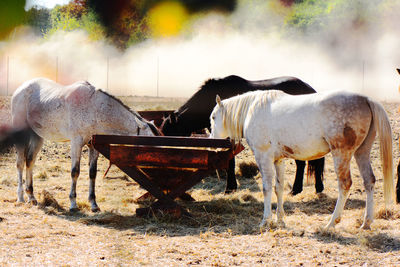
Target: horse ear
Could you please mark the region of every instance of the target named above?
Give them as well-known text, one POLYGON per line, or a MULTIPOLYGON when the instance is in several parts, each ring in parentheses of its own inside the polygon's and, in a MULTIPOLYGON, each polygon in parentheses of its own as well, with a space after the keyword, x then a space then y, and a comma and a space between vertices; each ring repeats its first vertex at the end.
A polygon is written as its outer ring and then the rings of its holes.
POLYGON ((397 67, 397 71, 400 75, 400 69, 398 68, 397 67))
POLYGON ((221 108, 222 106, 222 102, 220 97, 217 93, 216 98, 216 102, 221 108))

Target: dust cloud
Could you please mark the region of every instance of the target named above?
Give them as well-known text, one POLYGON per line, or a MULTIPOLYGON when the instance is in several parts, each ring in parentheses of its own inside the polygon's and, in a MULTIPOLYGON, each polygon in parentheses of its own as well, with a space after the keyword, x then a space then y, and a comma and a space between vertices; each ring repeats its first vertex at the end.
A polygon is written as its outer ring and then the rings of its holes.
POLYGON ((278 76, 296 76, 313 86, 317 91, 334 90, 348 90, 366 94, 379 100, 392 101, 400 101, 398 89, 400 78, 395 69, 400 66, 400 30, 395 23, 395 9, 389 14, 379 14, 370 19, 365 19, 360 23, 359 14, 351 14, 344 20, 336 21, 331 18, 320 23, 329 25, 328 30, 310 29, 300 33, 282 32, 283 18, 269 10, 263 1, 239 1, 238 7, 233 13, 228 15, 215 12, 198 15, 192 19, 180 36, 160 39, 152 39, 129 48, 123 52, 102 41, 94 42, 89 40, 87 34, 81 31, 58 33, 45 40, 35 36, 26 28, 16 30, 10 41, 0 43, 0 94, 10 94, 24 81, 41 75, 67 85, 77 80, 87 80, 97 87, 107 90, 116 95, 137 95, 179 97, 190 97, 206 79, 222 77, 233 74, 252 80, 265 79, 278 76))

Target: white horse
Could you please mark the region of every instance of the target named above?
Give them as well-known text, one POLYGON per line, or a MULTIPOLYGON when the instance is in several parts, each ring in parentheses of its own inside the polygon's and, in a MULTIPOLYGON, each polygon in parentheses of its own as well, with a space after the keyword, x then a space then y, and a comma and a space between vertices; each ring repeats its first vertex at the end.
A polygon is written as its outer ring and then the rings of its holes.
POLYGON ((77 210, 76 197, 76 185, 80 170, 80 162, 82 147, 87 144, 89 148, 89 175, 90 179, 89 190, 89 199, 92 211, 99 211, 95 195, 95 181, 97 169, 97 161, 99 154, 89 143, 92 135, 99 134, 128 135, 159 135, 158 131, 152 123, 145 120, 136 112, 131 110, 119 100, 105 92, 96 89, 87 82, 77 82, 68 86, 64 86, 43 78, 37 78, 24 83, 14 93, 11 100, 12 120, 14 129, 24 129, 26 136, 25 141, 16 143, 18 178, 18 202, 24 202, 23 181, 22 175, 25 163, 26 167, 26 192, 30 203, 37 204, 33 191, 32 171, 36 157, 41 148, 44 139, 63 142, 71 140, 71 159, 72 163, 71 172, 72 181, 70 195, 70 211, 77 210))
POLYGON ((263 180, 264 206, 264 213, 261 226, 271 223, 271 201, 272 181, 275 177, 275 193, 277 197, 277 218, 278 224, 284 224, 283 220, 284 212, 282 199, 284 184, 284 158, 291 158, 301 160, 311 160, 323 157, 326 153, 331 152, 333 157, 335 170, 338 178, 338 186, 339 194, 334 212, 326 228, 333 227, 339 222, 352 182, 350 174, 350 159, 354 156, 363 179, 366 192, 366 207, 364 221, 361 227, 368 230, 373 219, 373 195, 375 180, 370 161, 370 152, 377 130, 380 138, 380 149, 382 166, 384 178, 384 192, 385 204, 391 204, 393 197, 393 185, 392 133, 387 114, 381 105, 364 96, 347 92, 328 92, 297 96, 292 96, 276 90, 251 92, 221 101, 217 95, 217 103, 210 117, 211 127, 211 137, 218 138, 245 138, 253 152, 263 180))

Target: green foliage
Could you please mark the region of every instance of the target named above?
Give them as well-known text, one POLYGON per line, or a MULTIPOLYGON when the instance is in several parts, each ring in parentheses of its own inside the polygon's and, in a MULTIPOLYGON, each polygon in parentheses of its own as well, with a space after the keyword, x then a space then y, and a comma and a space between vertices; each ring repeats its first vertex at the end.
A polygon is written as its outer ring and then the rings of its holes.
POLYGON ((51 10, 50 15, 50 23, 51 27, 47 30, 45 34, 45 38, 48 38, 55 33, 59 31, 63 31, 67 32, 72 31, 79 29, 86 31, 92 40, 99 40, 105 38, 104 30, 99 22, 95 13, 87 9, 84 1, 76 0, 67 5, 61 6, 57 6, 51 10))
POLYGON ((364 25, 371 22, 375 22, 376 18, 380 17, 380 12, 383 12, 385 8, 382 6, 392 6, 395 0, 368 0, 370 1, 358 0, 349 1, 347 0, 332 0, 328 1, 322 0, 304 0, 293 5, 291 10, 285 18, 285 29, 293 29, 304 33, 308 31, 318 32, 335 28, 346 27, 350 27, 354 29, 362 29, 364 25))
MULTIPOLYGON (((148 37, 148 31, 147 22, 145 18, 134 5, 135 1, 128 7, 113 13, 112 20, 109 21, 102 17, 100 13, 91 6, 89 0, 75 0, 64 6, 57 6, 50 11, 50 27, 46 31, 45 38, 48 38, 55 33, 59 31, 63 31, 67 32, 80 29, 86 31, 92 40, 97 40, 108 39, 116 46, 123 49, 131 45, 144 40, 148 37)), ((111 10, 107 9, 108 15, 111 10)))
POLYGON ((306 0, 301 3, 295 5, 290 13, 286 16, 285 20, 285 24, 289 26, 294 27, 303 31, 310 27, 316 27, 320 28, 324 26, 326 17, 331 11, 333 5, 331 1, 306 0))
POLYGON ((7 35, 11 32, 13 28, 23 23, 24 15, 25 17, 25 12, 24 8, 25 2, 24 0, 2 0, 1 4, 0 5, 0 40, 3 38, 7 37, 7 35))
POLYGON ((85 30, 89 35, 89 37, 93 40, 99 40, 103 39, 105 35, 104 30, 102 26, 98 21, 96 14, 95 14, 91 11, 81 17, 81 28, 85 30))
POLYGON ((35 31, 35 32, 43 35, 44 34, 49 30, 51 26, 50 21, 50 11, 49 9, 33 7, 26 12, 25 20, 25 24, 26 24, 32 27, 35 31))

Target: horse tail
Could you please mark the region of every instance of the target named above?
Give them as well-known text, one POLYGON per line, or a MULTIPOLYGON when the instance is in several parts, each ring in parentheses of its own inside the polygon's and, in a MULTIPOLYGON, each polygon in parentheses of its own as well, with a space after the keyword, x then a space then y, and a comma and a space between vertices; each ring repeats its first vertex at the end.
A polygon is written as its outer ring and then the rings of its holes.
POLYGON ((374 125, 377 130, 379 136, 380 144, 380 152, 381 162, 384 179, 384 192, 385 206, 387 207, 393 203, 394 195, 394 171, 393 166, 392 143, 392 133, 390 123, 387 114, 382 105, 376 102, 369 99, 368 102, 372 113, 373 121, 374 125))
POLYGON ((324 168, 325 162, 324 158, 320 158, 322 159, 312 160, 308 161, 307 168, 307 181, 308 183, 312 176, 314 176, 315 180, 315 183, 322 182, 324 179, 324 168))
POLYGON ((23 145, 28 143, 32 134, 33 133, 31 128, 17 129, 12 128, 7 125, 2 125, 0 128, 0 153, 3 153, 15 145, 23 145))

